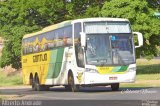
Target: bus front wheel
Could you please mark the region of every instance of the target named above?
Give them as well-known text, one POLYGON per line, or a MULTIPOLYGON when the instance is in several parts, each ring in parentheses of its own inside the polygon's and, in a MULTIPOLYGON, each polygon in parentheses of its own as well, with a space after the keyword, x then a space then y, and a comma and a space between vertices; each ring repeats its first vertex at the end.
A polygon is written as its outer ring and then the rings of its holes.
POLYGON ((73 75, 71 72, 68 76, 68 86, 67 87, 70 91, 75 92, 79 91, 79 86, 77 85, 75 85, 73 75))
POLYGON ((113 83, 115 84, 111 84, 111 87, 112 91, 118 91, 119 89, 119 83, 113 83))

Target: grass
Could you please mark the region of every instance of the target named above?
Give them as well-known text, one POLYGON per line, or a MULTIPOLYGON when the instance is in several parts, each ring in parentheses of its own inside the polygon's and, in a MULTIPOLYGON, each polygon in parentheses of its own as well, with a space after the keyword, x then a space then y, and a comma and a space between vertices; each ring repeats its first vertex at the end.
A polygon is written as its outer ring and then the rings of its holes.
MULTIPOLYGON (((8 76, 2 71, 1 70, 3 69, 0 68, 0 87, 3 86, 7 86, 18 85, 22 85, 23 81, 22 82, 22 78, 19 74, 13 75, 15 74, 8 76)), ((1 51, 0 53, 0 61, 1 59, 1 51)), ((1 98, 1 97, 0 96, 0 98, 1 98)))
POLYGON ((138 75, 136 76, 136 80, 140 81, 143 80, 159 80, 160 82, 160 74, 144 74, 142 75, 138 75))
POLYGON ((0 101, 6 99, 6 97, 1 95, 0 96, 0 101))
POLYGON ((119 86, 124 87, 160 87, 160 74, 145 74, 143 75, 137 75, 136 77, 136 81, 133 83, 121 83, 121 85, 119 86))
POLYGON ((128 83, 124 84, 120 84, 120 87, 124 88, 122 87, 127 88, 140 88, 147 87, 145 88, 152 87, 150 88, 155 87, 160 87, 160 84, 152 84, 151 86, 151 83, 147 83, 143 82, 141 83, 133 83, 135 84, 128 83))
POLYGON ((154 59, 150 60, 142 59, 137 59, 137 74, 155 74, 160 73, 160 59, 154 59))
POLYGON ((4 72, 0 71, 0 86, 6 86, 17 85, 21 85, 22 83, 22 78, 19 74, 7 76, 4 72))

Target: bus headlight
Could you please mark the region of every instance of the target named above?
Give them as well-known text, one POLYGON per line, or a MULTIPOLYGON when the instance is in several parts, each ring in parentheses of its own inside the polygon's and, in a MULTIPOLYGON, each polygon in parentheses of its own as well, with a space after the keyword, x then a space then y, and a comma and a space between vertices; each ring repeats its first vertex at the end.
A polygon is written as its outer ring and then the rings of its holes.
POLYGON ((86 68, 87 69, 84 71, 88 72, 93 73, 97 73, 99 72, 95 69, 92 69, 86 68))
POLYGON ((129 72, 131 72, 136 71, 136 67, 131 67, 133 68, 129 68, 129 72))

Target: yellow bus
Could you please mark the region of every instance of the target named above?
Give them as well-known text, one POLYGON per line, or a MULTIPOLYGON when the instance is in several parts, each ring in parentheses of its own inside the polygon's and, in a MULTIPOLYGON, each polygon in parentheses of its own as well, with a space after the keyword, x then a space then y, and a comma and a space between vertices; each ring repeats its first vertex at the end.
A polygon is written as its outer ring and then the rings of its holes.
POLYGON ((47 27, 38 32, 33 33, 25 35, 22 40, 22 59, 23 81, 24 84, 32 85, 32 90, 46 90, 53 86, 63 86, 67 89, 73 91, 78 91, 80 87, 93 86, 104 86, 111 85, 112 90, 119 90, 119 83, 130 82, 134 82, 136 74, 136 68, 135 47, 139 47, 143 45, 143 41, 142 34, 138 32, 132 32, 129 21, 127 19, 115 18, 85 18, 83 19, 71 20, 47 27), (135 46, 133 36, 138 35, 138 46, 135 46))

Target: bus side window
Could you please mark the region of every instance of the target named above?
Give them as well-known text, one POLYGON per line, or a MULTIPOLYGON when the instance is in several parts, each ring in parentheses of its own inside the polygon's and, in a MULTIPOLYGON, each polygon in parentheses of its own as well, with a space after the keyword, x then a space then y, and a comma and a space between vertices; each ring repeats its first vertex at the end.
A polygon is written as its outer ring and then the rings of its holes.
POLYGON ((29 46, 29 53, 32 53, 33 51, 33 50, 32 46, 29 46))
POLYGON ((83 67, 84 69, 84 54, 83 50, 81 46, 80 39, 81 25, 81 23, 75 23, 74 28, 74 33, 75 39, 74 37, 75 41, 75 51, 77 63, 78 67, 83 67))

